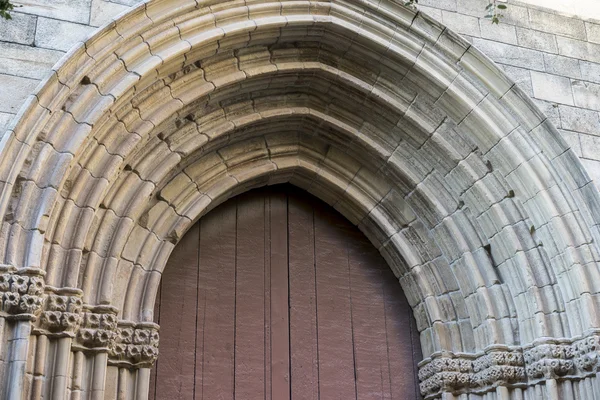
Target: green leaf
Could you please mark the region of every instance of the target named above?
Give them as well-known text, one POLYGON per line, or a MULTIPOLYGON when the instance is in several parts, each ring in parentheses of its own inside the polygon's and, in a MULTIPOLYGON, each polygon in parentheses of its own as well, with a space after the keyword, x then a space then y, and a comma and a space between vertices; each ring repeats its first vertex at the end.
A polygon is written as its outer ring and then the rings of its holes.
POLYGON ((502 4, 498 5, 497 4, 497 8, 502 10, 507 9, 507 6, 502 4))
POLYGON ((8 20, 12 19, 12 18, 8 11, 12 10, 14 8, 13 4, 11 4, 9 0, 0 0, 0 17, 4 18, 8 20))

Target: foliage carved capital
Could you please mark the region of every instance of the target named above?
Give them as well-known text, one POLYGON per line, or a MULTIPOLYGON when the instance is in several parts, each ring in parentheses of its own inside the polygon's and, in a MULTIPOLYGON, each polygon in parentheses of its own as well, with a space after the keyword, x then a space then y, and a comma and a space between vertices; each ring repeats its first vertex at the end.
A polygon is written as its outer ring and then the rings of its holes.
POLYGON ((584 336, 568 339, 544 339, 525 346, 491 346, 481 353, 476 354, 454 353, 438 353, 420 363, 419 377, 421 394, 427 399, 439 398, 442 393, 483 393, 493 390, 496 386, 519 387, 532 386, 549 379, 580 380, 597 373, 600 369, 600 332, 593 331, 584 336))
POLYGON ((17 269, 13 267, 4 265, 0 265, 0 310, 5 317, 14 319, 35 320, 41 311, 43 303, 45 286, 44 279, 44 271, 36 268, 29 268, 17 269))
POLYGON ((120 321, 114 343, 109 353, 109 364, 114 365, 139 368, 144 367, 152 367, 158 356, 159 330, 159 325, 152 323, 142 323, 136 324, 125 321, 120 321))

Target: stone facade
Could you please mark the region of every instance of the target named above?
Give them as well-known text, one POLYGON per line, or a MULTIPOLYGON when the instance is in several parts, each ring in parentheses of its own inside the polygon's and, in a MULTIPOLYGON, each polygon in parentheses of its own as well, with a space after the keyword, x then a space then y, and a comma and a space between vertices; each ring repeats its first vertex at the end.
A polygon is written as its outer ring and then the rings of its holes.
MULTIPOLYGON (((422 342, 421 389, 425 398, 525 398, 580 399, 598 391, 598 335, 600 331, 600 195, 579 158, 591 153, 599 122, 594 89, 594 24, 512 4, 503 24, 495 28, 478 19, 482 5, 473 1, 440 1, 426 11, 451 27, 392 1, 237 1, 154 0, 139 4, 75 46, 47 73, 33 96, 29 94, 0 142, 0 256, 3 260, 0 365, 0 395, 9 398, 146 398, 150 367, 156 358, 159 327, 152 323, 154 301, 163 268, 175 244, 200 217, 226 199, 255 187, 290 181, 332 205, 367 235, 395 272, 414 312, 422 342)), ((0 76, 26 94, 70 43, 66 36, 47 37, 38 31, 89 34, 87 26, 126 6, 86 0, 73 2, 29 2, 5 33, 13 38, 2 54, 22 54, 22 61, 0 62, 11 72, 0 76), (34 40, 54 49, 29 46, 34 40)), ((3 103, 7 114, 15 112, 22 98, 3 103)))

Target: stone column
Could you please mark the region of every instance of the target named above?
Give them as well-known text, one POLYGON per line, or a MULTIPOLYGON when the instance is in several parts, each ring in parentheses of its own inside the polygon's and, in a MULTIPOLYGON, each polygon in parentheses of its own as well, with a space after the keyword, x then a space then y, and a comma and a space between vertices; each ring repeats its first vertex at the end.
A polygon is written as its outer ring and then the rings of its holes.
POLYGON ((151 368, 158 356, 159 327, 157 324, 149 322, 141 323, 136 323, 125 321, 119 321, 115 342, 109 354, 108 364, 119 368, 119 373, 113 375, 117 382, 111 383, 117 393, 126 393, 132 388, 136 393, 129 393, 130 398, 134 398, 137 400, 144 400, 148 398, 150 375, 151 368), (131 379, 136 383, 132 385, 126 384, 131 379))
POLYGON ((89 392, 86 397, 96 400, 104 399, 108 361, 108 355, 114 346, 117 333, 117 308, 108 305, 94 306, 84 305, 83 309, 81 326, 72 345, 72 351, 78 353, 85 353, 87 357, 91 358, 90 363, 78 362, 76 366, 78 370, 72 372, 72 381, 79 391, 84 387, 88 388, 89 392), (93 373, 88 375, 90 380, 84 384, 81 380, 80 376, 86 376, 85 371, 86 366, 93 365, 93 373))
POLYGON ((4 376, 4 382, 0 382, 0 386, 6 388, 4 394, 5 398, 19 400, 23 397, 26 381, 26 365, 32 325, 41 311, 42 307, 44 291, 44 271, 34 268, 17 269, 7 265, 0 265, 0 324, 6 337, 2 338, 7 346, 3 351, 7 353, 8 362, 4 376))
MULTIPOLYGON (((36 373, 45 377, 46 382, 50 382, 52 398, 63 399, 67 397, 67 389, 70 379, 69 369, 71 357, 71 346, 81 322, 82 302, 82 293, 80 289, 74 288, 60 288, 46 287, 47 294, 39 321, 32 333, 38 336, 35 367, 36 373), (54 361, 50 363, 51 367, 46 366, 46 355, 52 346, 54 350, 54 361)), ((32 392, 42 394, 43 390, 44 380, 33 382, 32 392)))

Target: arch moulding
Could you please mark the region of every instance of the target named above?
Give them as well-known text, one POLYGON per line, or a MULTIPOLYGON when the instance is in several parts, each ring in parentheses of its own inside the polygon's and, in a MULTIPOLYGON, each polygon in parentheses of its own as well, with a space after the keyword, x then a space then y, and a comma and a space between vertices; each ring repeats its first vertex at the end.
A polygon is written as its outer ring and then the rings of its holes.
POLYGON ((0 293, 0 397, 11 399, 146 399, 151 367, 158 355, 159 327, 152 322, 155 297, 163 268, 175 244, 200 217, 227 199, 255 187, 290 182, 329 203, 363 231, 388 262, 415 313, 424 355, 419 374, 424 398, 512 399, 535 398, 592 399, 600 390, 596 377, 600 347, 599 196, 579 161, 544 115, 493 63, 463 39, 431 19, 390 0, 274 1, 252 0, 148 0, 115 20, 70 51, 30 98, 0 143, 0 196, 0 293))

